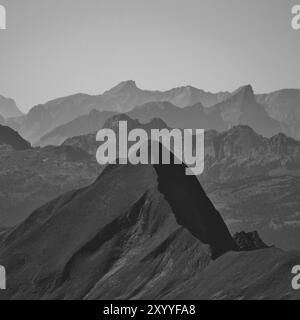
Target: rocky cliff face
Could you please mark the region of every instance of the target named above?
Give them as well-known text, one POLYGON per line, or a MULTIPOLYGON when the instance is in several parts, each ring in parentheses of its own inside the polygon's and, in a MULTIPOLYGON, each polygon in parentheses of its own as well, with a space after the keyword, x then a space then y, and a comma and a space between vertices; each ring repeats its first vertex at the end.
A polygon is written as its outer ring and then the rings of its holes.
POLYGON ((223 121, 227 124, 227 128, 239 125, 245 125, 249 126, 254 129, 257 133, 261 134, 266 137, 270 137, 280 132, 281 131, 279 122, 268 115, 266 111, 263 106, 257 103, 252 87, 249 85, 240 88, 233 93, 230 98, 214 106, 213 108, 219 111, 221 114, 223 121))
POLYGON ((246 232, 242 231, 243 232, 239 232, 234 235, 234 239, 237 244, 240 251, 250 251, 255 250, 268 248, 268 247, 262 240, 259 235, 257 231, 250 232, 246 232))

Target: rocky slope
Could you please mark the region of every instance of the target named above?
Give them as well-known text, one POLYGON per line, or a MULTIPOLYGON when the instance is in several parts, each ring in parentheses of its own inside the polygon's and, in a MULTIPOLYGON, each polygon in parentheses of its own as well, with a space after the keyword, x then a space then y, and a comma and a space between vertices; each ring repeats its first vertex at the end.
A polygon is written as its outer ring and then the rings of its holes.
POLYGON ((300 196, 300 142, 280 134, 268 139, 257 134, 248 126, 239 126, 220 134, 213 132, 207 132, 206 139, 206 147, 205 170, 200 179, 203 183, 206 191, 224 218, 232 233, 242 230, 258 230, 263 240, 268 244, 274 244, 278 247, 288 250, 300 250, 300 218, 299 214, 300 196))
POLYGON ((256 237, 247 236, 247 246, 253 246, 256 250, 248 252, 236 252, 237 248, 222 219, 209 200, 194 176, 186 177, 182 165, 164 166, 147 166, 115 165, 108 167, 96 181, 88 187, 65 194, 38 209, 23 223, 12 230, 5 230, 0 239, 0 260, 7 270, 8 290, 0 292, 0 299, 172 299, 300 299, 300 293, 291 289, 291 269, 299 260, 300 254, 288 253, 275 248, 261 249, 256 237))
POLYGON ((211 260, 226 252, 237 248, 221 217, 205 194, 196 178, 192 176, 185 176, 185 168, 181 165, 165 166, 137 165, 116 165, 108 167, 96 181, 88 187, 65 194, 37 210, 23 223, 14 229, 5 233, 0 244, 0 262, 7 267, 9 288, 1 294, 1 298, 20 299, 59 299, 148 298, 159 298, 172 288, 177 286, 189 279, 191 275, 205 268, 211 260), (171 188, 166 188, 167 183, 171 188))
POLYGON ((258 134, 251 128, 247 126, 237 126, 222 133, 211 131, 206 132, 205 145, 206 154, 204 175, 206 180, 215 181, 226 181, 258 176, 270 176, 282 174, 298 174, 300 169, 300 142, 288 137, 283 134, 278 134, 268 139, 258 134))
POLYGON ((300 254, 287 252, 274 248, 260 250, 240 253, 227 253, 211 264, 202 272, 198 273, 181 286, 175 288, 165 295, 163 299, 176 300, 188 299, 197 300, 207 299, 212 300, 300 300, 300 290, 296 291, 292 289, 291 284, 292 277, 291 272, 292 268, 299 263, 300 254))
POLYGON ((0 226, 12 226, 26 218, 35 209, 50 200, 67 191, 88 185, 94 180, 101 170, 95 159, 82 150, 72 146, 55 147, 37 148, 20 151, 15 150, 8 145, 0 145, 0 226))

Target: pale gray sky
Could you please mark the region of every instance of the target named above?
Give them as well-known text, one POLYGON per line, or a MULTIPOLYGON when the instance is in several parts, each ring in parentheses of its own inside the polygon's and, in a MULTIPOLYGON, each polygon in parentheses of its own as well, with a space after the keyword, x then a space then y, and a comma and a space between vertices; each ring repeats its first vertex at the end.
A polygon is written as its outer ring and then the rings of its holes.
POLYGON ((242 85, 251 83, 256 92, 265 92, 287 87, 300 87, 300 31, 294 31, 291 27, 291 10, 293 5, 300 1, 293 0, 43 0, 0 0, 0 4, 6 6, 7 14, 7 30, 0 30, 0 94, 14 98, 24 112, 34 105, 58 97, 78 92, 98 94, 124 80, 134 79, 141 88, 165 90, 175 86, 190 85, 212 91, 233 90, 242 85))

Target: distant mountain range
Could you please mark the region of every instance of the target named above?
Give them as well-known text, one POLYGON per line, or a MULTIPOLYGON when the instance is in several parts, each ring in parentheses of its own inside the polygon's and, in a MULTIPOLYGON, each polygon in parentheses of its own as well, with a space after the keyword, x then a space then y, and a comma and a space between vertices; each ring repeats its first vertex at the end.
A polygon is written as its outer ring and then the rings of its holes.
POLYGON ((225 131, 236 125, 247 125, 263 136, 270 137, 280 132, 295 138, 300 138, 300 109, 299 105, 300 97, 300 90, 294 89, 283 90, 269 94, 255 95, 250 85, 242 87, 231 93, 225 92, 213 94, 190 86, 172 89, 164 92, 139 89, 133 81, 125 81, 100 95, 93 96, 84 94, 78 94, 50 101, 42 105, 38 105, 31 109, 27 115, 6 119, 6 124, 17 130, 26 139, 34 145, 58 145, 68 138, 97 131, 111 115, 118 113, 127 113, 131 118, 149 122, 153 118, 161 118, 169 127, 213 129, 219 131, 225 131))
MULTIPOLYGON (((194 105, 183 108, 178 107, 166 101, 156 102, 150 102, 134 108, 127 113, 132 119, 137 119, 142 122, 148 122, 154 118, 161 118, 170 128, 202 128, 207 130, 212 129, 219 131, 223 131, 237 125, 247 125, 253 128, 257 132, 267 137, 270 137, 282 131, 287 132, 279 121, 271 117, 262 105, 258 103, 251 86, 245 86, 232 93, 228 99, 222 102, 208 108, 203 106, 200 102, 194 105)), ((38 145, 60 144, 65 140, 74 136, 95 132, 99 130, 108 117, 114 113, 93 110, 89 115, 81 116, 74 120, 51 131, 39 139, 38 145)), ((46 127, 45 124, 42 128, 46 127)))
POLYGON ((53 100, 42 105, 34 106, 24 118, 19 132, 25 138, 33 143, 37 143, 41 137, 57 127, 67 123, 83 115, 87 115, 91 110, 118 112, 128 112, 136 106, 144 104, 153 101, 169 101, 181 107, 185 107, 199 102, 208 107, 229 97, 229 93, 220 93, 212 94, 196 88, 190 87, 175 88, 165 92, 144 90, 137 87, 134 81, 126 81, 119 84, 115 87, 105 92, 101 95, 97 95, 77 94, 70 96, 53 100))

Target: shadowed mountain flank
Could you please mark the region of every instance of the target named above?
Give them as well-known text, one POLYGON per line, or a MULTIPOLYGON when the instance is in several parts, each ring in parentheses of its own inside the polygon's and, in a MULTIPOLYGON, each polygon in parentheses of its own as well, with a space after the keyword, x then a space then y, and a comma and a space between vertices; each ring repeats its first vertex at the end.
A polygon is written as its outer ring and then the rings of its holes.
POLYGON ((159 299, 173 287, 185 282, 194 273, 204 269, 211 261, 227 251, 237 249, 221 217, 205 194, 195 176, 185 176, 185 165, 109 165, 95 182, 86 188, 67 193, 36 210, 25 222, 3 234, 0 243, 0 262, 7 267, 10 286, 7 291, 1 293, 5 298, 14 299, 26 298, 37 299, 154 299, 159 299))
POLYGON ((0 125, 0 145, 7 145, 11 147, 16 150, 23 150, 30 149, 31 147, 30 143, 23 139, 17 132, 10 128, 9 127, 0 125))
POLYGON ((198 179, 192 175, 186 175, 186 171, 187 167, 183 164, 174 164, 174 155, 171 159, 171 165, 154 165, 158 178, 158 190, 164 195, 176 217, 177 223, 186 228, 194 236, 202 242, 210 245, 213 260, 226 252, 232 250, 237 250, 236 244, 232 238, 221 216, 205 193, 198 179))

